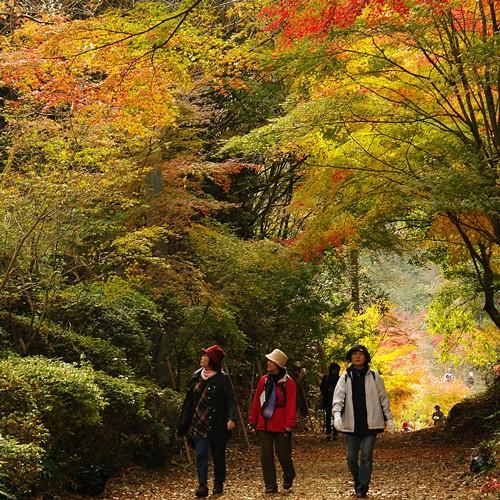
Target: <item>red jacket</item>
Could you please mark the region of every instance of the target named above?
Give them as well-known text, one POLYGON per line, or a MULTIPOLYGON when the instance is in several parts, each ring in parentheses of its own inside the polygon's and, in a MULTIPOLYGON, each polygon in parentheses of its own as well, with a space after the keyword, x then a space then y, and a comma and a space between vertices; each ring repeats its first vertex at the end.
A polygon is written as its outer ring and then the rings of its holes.
POLYGON ((270 419, 265 419, 262 414, 261 408, 265 398, 265 385, 267 381, 267 374, 260 378, 256 390, 251 406, 249 416, 249 424, 256 425, 257 430, 262 430, 272 432, 283 432, 287 429, 293 429, 296 424, 296 411, 297 407, 296 398, 296 386, 294 380, 287 374, 277 382, 276 393, 276 400, 275 409, 273 415, 270 419))

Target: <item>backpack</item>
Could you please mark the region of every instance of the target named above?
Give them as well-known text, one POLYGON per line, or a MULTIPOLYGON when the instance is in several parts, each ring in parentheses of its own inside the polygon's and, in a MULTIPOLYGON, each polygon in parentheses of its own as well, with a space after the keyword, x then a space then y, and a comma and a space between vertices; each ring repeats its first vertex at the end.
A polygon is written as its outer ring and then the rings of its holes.
MULTIPOLYGON (((372 370, 369 371, 371 372, 374 382, 376 382, 376 373, 372 370)), ((384 421, 387 421, 387 418, 383 409, 382 405, 381 404, 382 412, 382 413, 384 421)), ((347 380, 348 374, 346 371, 345 376, 345 381, 347 384, 347 380)))
MULTIPOLYGON (((374 371, 372 370, 370 370, 371 373, 374 381, 376 381, 376 376, 374 371)), ((348 373, 347 372, 344 374, 345 378, 345 382, 347 382, 348 373)))

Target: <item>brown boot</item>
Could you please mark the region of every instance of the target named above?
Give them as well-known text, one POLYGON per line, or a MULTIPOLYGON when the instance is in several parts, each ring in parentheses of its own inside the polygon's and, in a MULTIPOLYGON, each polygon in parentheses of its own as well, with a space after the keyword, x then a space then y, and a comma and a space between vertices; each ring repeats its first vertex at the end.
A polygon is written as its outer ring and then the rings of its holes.
POLYGON ((196 490, 195 492, 195 496, 198 497, 208 497, 209 493, 208 487, 204 484, 200 484, 196 490))

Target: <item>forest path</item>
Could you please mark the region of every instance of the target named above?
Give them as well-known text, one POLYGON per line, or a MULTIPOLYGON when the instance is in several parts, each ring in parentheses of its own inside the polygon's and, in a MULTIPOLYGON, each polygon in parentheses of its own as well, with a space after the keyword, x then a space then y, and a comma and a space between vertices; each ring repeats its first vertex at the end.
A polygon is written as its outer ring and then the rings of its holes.
MULTIPOLYGON (((480 493, 479 489, 488 481, 485 477, 475 478, 468 473, 468 466, 471 450, 463 445, 444 444, 431 429, 407 434, 380 435, 377 440, 375 451, 373 476, 368 499, 402 499, 431 500, 460 499, 467 500, 497 498, 498 493, 480 493)), ((308 434, 295 435, 293 456, 297 474, 292 490, 283 493, 280 484, 280 492, 274 495, 264 495, 259 459, 259 448, 254 441, 250 450, 238 443, 232 443, 228 451, 228 477, 223 496, 216 497, 225 500, 283 499, 294 500, 333 500, 353 498, 352 488, 345 461, 344 439, 340 437, 331 442, 318 435, 308 434)), ((194 467, 180 460, 177 465, 161 471, 155 471, 136 468, 108 483, 105 493, 100 498, 116 500, 134 499, 161 500, 193 499, 196 484, 194 467)))

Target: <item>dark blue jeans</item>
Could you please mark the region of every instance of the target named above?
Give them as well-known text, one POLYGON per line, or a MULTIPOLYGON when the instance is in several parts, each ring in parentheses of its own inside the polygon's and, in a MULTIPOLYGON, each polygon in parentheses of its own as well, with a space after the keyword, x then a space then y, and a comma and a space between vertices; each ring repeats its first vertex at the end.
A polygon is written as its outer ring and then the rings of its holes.
POLYGON ((376 435, 371 435, 364 437, 360 437, 354 434, 349 434, 347 437, 347 463, 355 483, 355 489, 357 493, 362 493, 366 494, 368 490, 371 478, 372 471, 373 453, 376 437, 376 435))
POLYGON ((228 443, 224 440, 212 440, 199 436, 195 436, 193 440, 194 442, 196 454, 196 467, 199 484, 203 484, 206 485, 208 481, 208 463, 209 447, 211 451, 214 464, 214 484, 224 484, 226 477, 226 465, 225 461, 226 445, 228 443))

